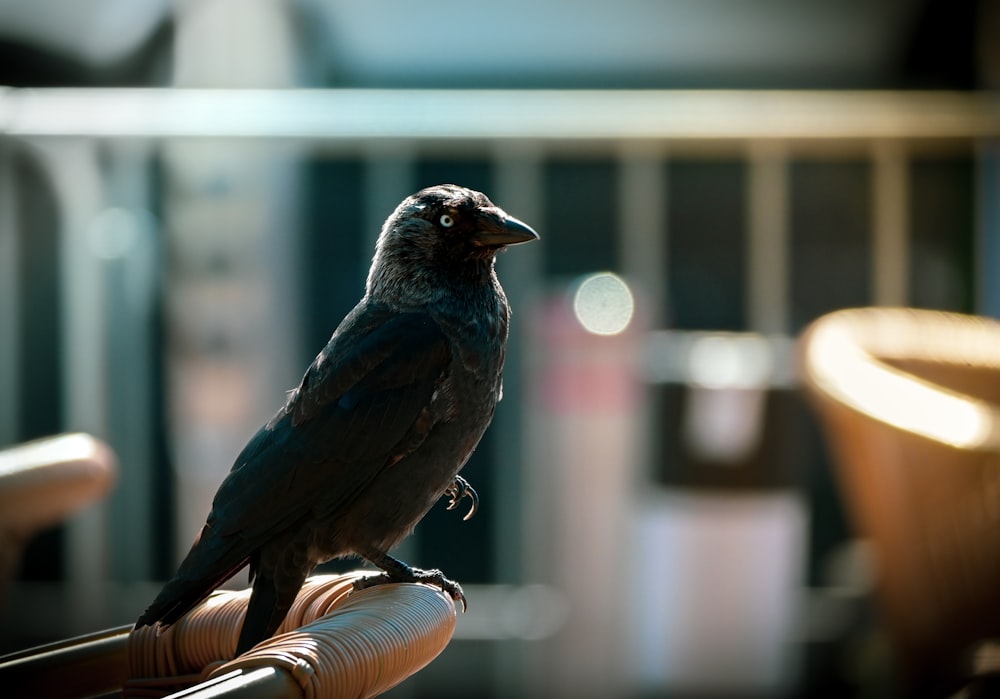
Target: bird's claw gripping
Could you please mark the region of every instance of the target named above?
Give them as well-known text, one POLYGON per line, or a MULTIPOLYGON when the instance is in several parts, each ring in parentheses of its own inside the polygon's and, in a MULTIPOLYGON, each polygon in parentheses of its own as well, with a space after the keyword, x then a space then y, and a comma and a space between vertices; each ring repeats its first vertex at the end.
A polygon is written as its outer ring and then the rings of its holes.
POLYGON ((422 583, 438 587, 456 602, 461 602, 463 614, 467 609, 467 599, 460 584, 444 576, 443 572, 436 569, 426 570, 408 567, 403 571, 396 571, 392 574, 384 572, 380 574, 359 578, 353 583, 354 590, 358 591, 389 583, 422 583))
POLYGON ((456 508, 463 498, 469 497, 472 502, 470 509, 463 518, 465 522, 477 513, 479 506, 479 498, 474 488, 463 477, 456 475, 454 482, 448 488, 444 494, 449 496, 449 503, 446 509, 451 510, 456 508))

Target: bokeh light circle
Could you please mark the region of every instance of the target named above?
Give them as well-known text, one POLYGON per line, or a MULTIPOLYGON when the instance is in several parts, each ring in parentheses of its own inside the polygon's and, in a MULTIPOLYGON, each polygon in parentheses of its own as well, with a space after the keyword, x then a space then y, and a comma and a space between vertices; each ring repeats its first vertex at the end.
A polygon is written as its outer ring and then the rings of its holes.
POLYGON ((600 335, 612 335, 619 334, 627 328, 632 319, 635 307, 634 297, 626 282, 616 275, 608 272, 594 273, 583 279, 578 285, 573 296, 573 309, 578 322, 589 332, 600 335))

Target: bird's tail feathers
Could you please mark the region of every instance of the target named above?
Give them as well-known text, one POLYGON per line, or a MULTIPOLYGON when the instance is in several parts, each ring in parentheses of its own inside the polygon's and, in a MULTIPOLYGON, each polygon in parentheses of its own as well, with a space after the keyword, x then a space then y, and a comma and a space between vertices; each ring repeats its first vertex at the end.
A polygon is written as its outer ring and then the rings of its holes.
POLYGON ((168 582, 154 600, 135 623, 137 627, 158 623, 164 627, 173 624, 211 595, 213 591, 238 572, 247 563, 244 561, 212 578, 189 579, 178 576, 168 582))
POLYGON ((240 555, 234 541, 206 537, 204 529, 197 541, 179 567, 177 573, 164 587, 136 622, 136 626, 151 625, 157 622, 164 626, 171 625, 207 598, 214 590, 249 563, 249 554, 240 555))

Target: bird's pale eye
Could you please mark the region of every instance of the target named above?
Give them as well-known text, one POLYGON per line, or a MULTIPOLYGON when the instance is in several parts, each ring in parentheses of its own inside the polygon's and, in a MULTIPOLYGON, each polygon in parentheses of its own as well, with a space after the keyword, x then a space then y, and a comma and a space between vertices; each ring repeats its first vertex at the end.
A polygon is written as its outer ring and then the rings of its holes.
POLYGON ((450 228, 455 224, 455 219, 451 215, 447 214, 443 214, 439 220, 440 225, 445 228, 450 228))

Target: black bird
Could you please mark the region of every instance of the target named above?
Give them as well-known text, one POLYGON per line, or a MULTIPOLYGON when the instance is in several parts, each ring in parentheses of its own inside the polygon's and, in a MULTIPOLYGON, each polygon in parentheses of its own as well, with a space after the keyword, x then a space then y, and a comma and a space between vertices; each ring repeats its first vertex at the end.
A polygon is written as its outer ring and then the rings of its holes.
POLYGON ((247 564, 254 584, 236 650, 238 655, 275 633, 309 573, 321 562, 354 554, 385 572, 363 580, 362 586, 387 582, 431 582, 465 603, 461 587, 438 571, 414 569, 388 554, 442 496, 450 496, 449 510, 467 495, 472 501, 471 517, 478 503, 474 490, 458 474, 487 429, 502 391, 501 379, 510 310, 494 270, 495 255, 507 246, 538 239, 536 231, 494 205, 484 194, 455 185, 438 185, 407 197, 385 222, 378 240, 363 298, 345 318, 277 413, 250 439, 217 492, 207 521, 177 572, 137 621, 137 626, 174 623, 247 564))

